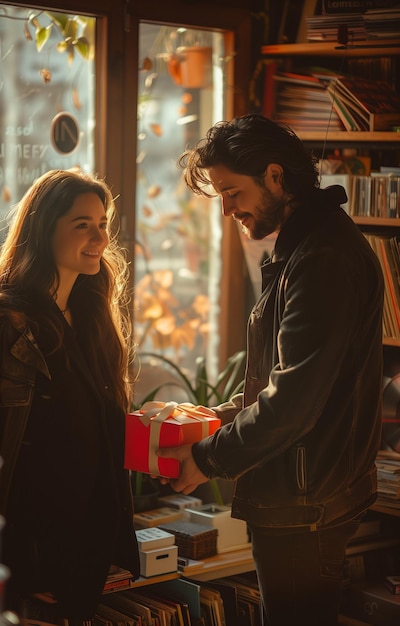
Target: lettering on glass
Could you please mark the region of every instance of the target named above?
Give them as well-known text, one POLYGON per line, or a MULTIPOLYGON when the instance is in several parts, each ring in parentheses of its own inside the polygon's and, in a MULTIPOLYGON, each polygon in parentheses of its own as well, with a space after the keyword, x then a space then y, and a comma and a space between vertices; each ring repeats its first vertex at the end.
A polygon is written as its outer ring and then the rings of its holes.
POLYGON ((53 118, 51 125, 51 139, 54 149, 61 154, 69 154, 77 148, 79 141, 79 128, 78 123, 74 117, 70 113, 62 112, 53 118))

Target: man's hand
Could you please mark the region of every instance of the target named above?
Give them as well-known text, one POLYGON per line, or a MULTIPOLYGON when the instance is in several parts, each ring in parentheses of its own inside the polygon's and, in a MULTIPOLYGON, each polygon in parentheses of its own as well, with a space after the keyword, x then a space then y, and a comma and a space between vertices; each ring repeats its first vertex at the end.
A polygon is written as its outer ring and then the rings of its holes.
POLYGON ((169 479, 168 482, 175 491, 187 495, 194 491, 197 487, 199 485, 208 481, 208 478, 200 471, 193 458, 191 450, 192 448, 192 444, 189 444, 180 446, 167 448, 161 448, 157 450, 157 456, 164 458, 176 458, 180 463, 180 476, 175 479, 169 479))

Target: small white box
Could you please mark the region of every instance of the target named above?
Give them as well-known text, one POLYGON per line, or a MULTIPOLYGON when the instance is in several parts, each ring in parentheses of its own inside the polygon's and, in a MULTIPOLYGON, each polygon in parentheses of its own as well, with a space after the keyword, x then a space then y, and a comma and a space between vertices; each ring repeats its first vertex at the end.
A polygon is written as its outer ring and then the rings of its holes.
POLYGON ((196 509, 187 511, 190 515, 190 520, 208 527, 215 528, 218 530, 217 543, 217 553, 235 549, 245 546, 249 543, 247 529, 247 525, 245 521, 231 517, 231 508, 227 506, 214 504, 205 504, 196 509))
POLYGON ((139 550, 140 566, 140 573, 142 577, 148 577, 165 574, 177 571, 178 567, 178 547, 175 545, 165 547, 153 550, 147 550, 145 551, 139 550))
POLYGON ((139 550, 144 551, 160 549, 175 544, 175 535, 174 535, 156 527, 152 527, 135 531, 138 543, 139 550))
POLYGON ((196 509, 202 505, 202 500, 199 498, 193 496, 181 494, 170 494, 172 495, 163 496, 158 498, 158 501, 161 506, 165 506, 170 507, 181 510, 190 509, 196 509))

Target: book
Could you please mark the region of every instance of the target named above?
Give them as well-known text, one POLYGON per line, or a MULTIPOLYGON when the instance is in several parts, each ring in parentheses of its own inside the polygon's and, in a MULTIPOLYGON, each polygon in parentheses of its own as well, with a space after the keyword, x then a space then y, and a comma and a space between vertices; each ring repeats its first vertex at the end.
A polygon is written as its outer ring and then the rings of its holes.
POLYGON ((114 565, 111 565, 106 581, 104 588, 104 593, 108 593, 117 590, 119 590, 130 587, 133 580, 132 573, 128 570, 119 567, 114 565))
POLYGON ((389 576, 385 577, 384 583, 386 587, 392 594, 396 594, 396 595, 400 594, 400 575, 398 576, 389 576))
POLYGON ((140 620, 135 618, 130 617, 124 613, 104 604, 100 604, 97 608, 96 613, 94 619, 94 626, 141 626, 140 620))
POLYGON ((288 124, 296 132, 309 129, 324 132, 328 129, 342 131, 345 127, 332 105, 331 99, 325 82, 311 73, 277 72, 274 77, 276 84, 276 105, 273 120, 288 124))
POLYGON ((153 626, 153 621, 150 608, 142 602, 137 600, 132 589, 127 591, 123 591, 113 594, 109 594, 103 598, 103 604, 122 613, 131 619, 135 619, 144 626, 153 626))
POLYGON ((134 525, 136 529, 139 529, 156 527, 160 524, 175 521, 182 518, 183 512, 172 507, 166 506, 160 506, 162 507, 142 512, 134 513, 134 525))
POLYGON ((356 78, 349 76, 340 76, 335 81, 335 98, 342 101, 343 106, 351 107, 353 113, 357 111, 359 118, 360 130, 373 131, 378 131, 391 130, 392 127, 400 124, 400 96, 386 81, 376 80, 370 80, 366 78, 356 78), (366 121, 362 125, 362 120, 366 121))
POLYGON ((238 624, 239 617, 237 591, 235 585, 225 583, 220 579, 213 581, 207 581, 206 583, 202 583, 203 586, 206 586, 219 592, 223 602, 225 618, 227 625, 231 625, 238 624))

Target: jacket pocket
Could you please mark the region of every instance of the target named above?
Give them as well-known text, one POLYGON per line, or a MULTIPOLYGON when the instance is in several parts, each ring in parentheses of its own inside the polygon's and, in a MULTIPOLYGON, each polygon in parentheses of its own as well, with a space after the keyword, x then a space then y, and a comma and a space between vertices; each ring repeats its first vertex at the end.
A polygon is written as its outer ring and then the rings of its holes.
POLYGON ((31 399, 33 387, 33 381, 12 378, 5 376, 3 372, 0 376, 0 406, 6 407, 15 406, 23 406, 28 404, 31 399))

